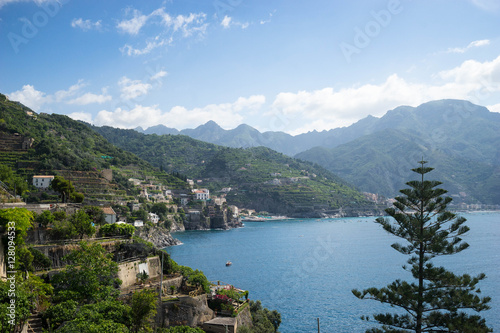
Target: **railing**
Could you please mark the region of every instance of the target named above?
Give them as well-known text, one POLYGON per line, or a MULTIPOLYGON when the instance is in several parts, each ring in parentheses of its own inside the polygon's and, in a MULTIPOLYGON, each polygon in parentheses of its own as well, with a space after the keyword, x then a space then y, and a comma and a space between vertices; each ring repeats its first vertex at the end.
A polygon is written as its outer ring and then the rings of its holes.
POLYGON ((123 239, 127 239, 131 237, 124 235, 119 235, 121 236, 105 237, 92 238, 78 239, 54 240, 51 240, 43 242, 36 243, 35 245, 52 245, 52 244, 56 245, 60 245, 73 244, 78 243, 82 241, 95 241, 104 240, 123 239))
POLYGON ((1 180, 0 182, 0 189, 4 190, 8 195, 15 198, 16 197, 12 194, 11 194, 9 189, 6 184, 4 184, 1 180))
POLYGON ((120 260, 115 261, 120 264, 131 262, 139 260, 144 260, 145 257, 144 256, 140 257, 141 256, 135 256, 137 257, 132 257, 120 260))

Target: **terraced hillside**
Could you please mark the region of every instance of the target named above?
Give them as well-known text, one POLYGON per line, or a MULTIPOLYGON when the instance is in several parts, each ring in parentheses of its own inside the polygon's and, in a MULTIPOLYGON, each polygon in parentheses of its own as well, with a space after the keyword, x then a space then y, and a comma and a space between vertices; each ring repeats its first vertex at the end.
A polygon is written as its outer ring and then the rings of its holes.
POLYGON ((118 146, 136 154, 156 167, 183 174, 200 181, 199 185, 210 189, 211 193, 223 194, 222 189, 228 192, 226 197, 229 203, 248 208, 293 216, 316 216, 337 214, 350 208, 353 215, 359 214, 365 215, 375 211, 377 207, 351 186, 341 179, 325 169, 311 163, 294 159, 264 147, 248 148, 248 149, 224 147, 200 141, 181 135, 147 135, 131 130, 124 130, 107 127, 90 127, 118 146))
POLYGON ((73 181, 77 188, 84 193, 89 200, 110 200, 114 197, 124 198, 133 193, 134 189, 127 180, 127 170, 134 168, 140 169, 142 174, 152 178, 161 179, 162 183, 173 188, 186 188, 186 183, 177 177, 160 171, 136 156, 115 146, 87 126, 62 115, 37 114, 30 109, 18 102, 9 101, 4 95, 0 94, 0 164, 5 165, 13 169, 30 184, 32 176, 38 173, 45 174, 60 174, 73 181), (113 169, 113 176, 111 180, 107 180, 99 175, 106 169, 113 169))

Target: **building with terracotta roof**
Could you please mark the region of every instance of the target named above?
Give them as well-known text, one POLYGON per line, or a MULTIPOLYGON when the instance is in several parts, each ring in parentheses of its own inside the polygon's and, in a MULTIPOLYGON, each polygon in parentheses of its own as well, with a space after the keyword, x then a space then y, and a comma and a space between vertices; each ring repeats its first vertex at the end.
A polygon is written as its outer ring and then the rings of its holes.
POLYGON ((196 197, 196 200, 209 200, 210 196, 209 195, 209 190, 207 189, 201 189, 199 190, 195 190, 193 191, 196 197))
POLYGON ((111 224, 117 223, 116 222, 116 214, 112 207, 103 207, 102 210, 105 216, 105 219, 106 223, 111 224))
POLYGON ((33 185, 38 188, 41 189, 45 189, 49 187, 54 177, 53 175, 36 175, 34 176, 33 177, 33 185))

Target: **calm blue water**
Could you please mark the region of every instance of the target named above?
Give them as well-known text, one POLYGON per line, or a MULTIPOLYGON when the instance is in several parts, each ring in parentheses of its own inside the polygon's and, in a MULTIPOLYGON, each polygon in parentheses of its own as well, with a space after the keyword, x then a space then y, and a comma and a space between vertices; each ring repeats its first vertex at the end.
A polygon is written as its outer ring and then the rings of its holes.
MULTIPOLYGON (((246 223, 244 228, 222 231, 192 231, 175 233, 174 237, 180 239, 184 244, 166 249, 178 263, 202 270, 210 280, 225 282, 250 291, 249 299, 260 300, 266 308, 278 310, 282 316, 281 333, 317 332, 317 318, 320 318, 321 332, 363 332, 372 325, 360 320, 360 315, 369 315, 379 312, 394 312, 395 309, 371 300, 359 300, 350 293, 353 288, 383 287, 398 278, 410 281, 412 276, 401 268, 408 258, 389 247, 399 239, 386 233, 372 218, 316 219, 279 221, 262 223, 246 223), (224 266, 228 259, 234 264, 229 267, 224 266)), ((488 277, 480 283, 483 295, 492 297, 491 309, 480 313, 496 333, 500 331, 500 214, 496 213, 464 214, 471 230, 464 237, 471 247, 460 253, 435 262, 458 274, 468 273, 474 275, 483 271, 488 277)))

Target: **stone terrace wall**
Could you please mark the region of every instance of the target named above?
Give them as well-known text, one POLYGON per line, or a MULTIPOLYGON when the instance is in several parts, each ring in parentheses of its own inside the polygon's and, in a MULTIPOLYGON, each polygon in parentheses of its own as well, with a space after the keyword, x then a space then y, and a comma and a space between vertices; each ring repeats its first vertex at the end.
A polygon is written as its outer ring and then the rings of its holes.
MULTIPOLYGON (((138 260, 133 261, 119 264, 118 278, 122 280, 121 288, 126 288, 131 286, 135 284, 137 279, 137 274, 140 273, 140 268, 145 267, 142 265, 144 261, 138 260)), ((161 268, 160 264, 160 260, 158 256, 146 259, 147 271, 150 278, 154 278, 160 276, 160 272, 161 268)))

